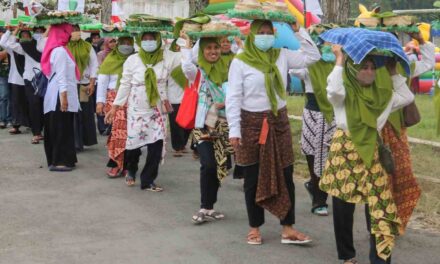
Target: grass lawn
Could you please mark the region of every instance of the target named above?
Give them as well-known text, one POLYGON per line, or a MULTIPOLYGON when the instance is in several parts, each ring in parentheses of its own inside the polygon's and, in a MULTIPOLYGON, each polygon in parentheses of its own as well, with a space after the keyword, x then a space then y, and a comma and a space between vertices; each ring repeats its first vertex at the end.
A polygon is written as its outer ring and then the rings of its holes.
MULTIPOLYGON (((411 144, 411 153, 414 173, 419 178, 419 182, 423 190, 422 197, 418 205, 418 210, 428 215, 436 215, 440 214, 440 182, 431 182, 425 178, 431 178, 440 180, 440 148, 431 147, 426 145, 416 144, 411 144)), ((409 136, 421 139, 440 142, 440 136, 436 136, 436 131, 437 121, 433 109, 434 109, 432 97, 425 95, 416 95, 416 102, 422 117, 422 122, 408 130, 409 136)), ((302 122, 297 120, 291 120, 291 124, 293 136, 294 149, 296 157, 295 170, 298 175, 305 178, 309 178, 308 168, 304 157, 300 151, 300 144, 301 126, 302 122)), ((301 116, 305 101, 305 96, 289 96, 287 105, 290 115, 301 116)))

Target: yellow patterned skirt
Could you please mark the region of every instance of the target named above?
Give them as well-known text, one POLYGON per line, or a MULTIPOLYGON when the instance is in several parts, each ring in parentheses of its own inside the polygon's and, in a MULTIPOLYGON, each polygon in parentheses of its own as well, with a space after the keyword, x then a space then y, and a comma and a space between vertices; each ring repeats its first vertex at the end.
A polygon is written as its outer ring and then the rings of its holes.
POLYGON ((379 160, 377 149, 371 167, 367 168, 357 152, 348 132, 338 129, 334 134, 329 154, 324 173, 320 181, 320 189, 329 194, 349 203, 368 203, 371 220, 371 234, 375 236, 378 256, 386 260, 390 255, 395 243, 395 238, 399 233, 399 227, 401 223, 397 213, 397 208, 393 198, 389 177, 382 167, 379 160))

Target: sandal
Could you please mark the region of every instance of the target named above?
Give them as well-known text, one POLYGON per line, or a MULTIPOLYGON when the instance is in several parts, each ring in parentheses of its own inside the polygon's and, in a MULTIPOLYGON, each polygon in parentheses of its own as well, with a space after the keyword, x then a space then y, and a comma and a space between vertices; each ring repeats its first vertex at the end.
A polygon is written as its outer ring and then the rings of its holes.
POLYGON ((116 178, 121 176, 119 169, 116 167, 112 168, 111 167, 107 173, 108 178, 116 178))
POLYGON ((163 188, 159 186, 158 186, 153 183, 154 184, 150 184, 146 189, 145 187, 145 190, 153 192, 162 192, 163 190, 163 188))
POLYGON ((39 138, 38 136, 34 136, 31 141, 31 144, 39 144, 40 139, 39 138))
POLYGON ((319 216, 327 216, 329 215, 328 210, 326 206, 322 206, 320 207, 319 207, 312 209, 312 213, 319 216))
POLYGON ((294 235, 292 234, 289 236, 282 235, 281 238, 281 244, 292 244, 301 245, 309 243, 313 241, 307 236, 303 234, 296 230, 294 235))
POLYGON ((17 128, 13 128, 9 130, 9 134, 14 135, 21 134, 22 132, 17 128))
POLYGON ((42 135, 38 135, 36 136, 40 141, 43 140, 44 140, 44 136, 42 135))
POLYGON ((348 260, 344 260, 343 264, 356 264, 359 262, 354 258, 348 260))
POLYGON ((211 220, 220 220, 225 218, 225 215, 219 212, 213 211, 213 209, 210 213, 209 211, 204 215, 211 220))
POLYGON ((255 230, 252 230, 248 233, 247 238, 247 244, 252 245, 260 245, 262 244, 262 240, 260 232, 255 230))
POLYGON ((133 177, 128 174, 125 177, 125 181, 126 185, 130 187, 134 186, 135 182, 135 181, 134 177, 133 177))
POLYGON ((178 150, 174 151, 174 152, 173 156, 176 157, 182 157, 183 155, 182 156, 182 151, 178 150))
POLYGON ((49 171, 54 172, 69 172, 73 170, 73 168, 72 167, 62 166, 50 166, 49 169, 49 171))
POLYGON ((201 224, 207 221, 206 218, 206 217, 205 213, 204 213, 200 211, 198 212, 196 213, 198 214, 193 215, 192 220, 193 223, 196 224, 196 225, 201 224))

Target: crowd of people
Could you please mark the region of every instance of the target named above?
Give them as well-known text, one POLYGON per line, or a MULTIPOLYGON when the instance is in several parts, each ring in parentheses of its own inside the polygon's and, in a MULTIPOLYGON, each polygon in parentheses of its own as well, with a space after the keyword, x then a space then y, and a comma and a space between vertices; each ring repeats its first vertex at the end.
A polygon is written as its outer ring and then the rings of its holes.
MULTIPOLYGON (((338 257, 345 263, 357 263, 353 239, 353 216, 356 203, 364 203, 371 240, 370 263, 391 263, 391 253, 396 237, 403 232, 420 194, 412 172, 408 143, 401 109, 415 100, 407 81, 433 68, 434 64, 434 46, 417 34, 410 35, 420 43, 421 60, 415 60, 408 72, 393 57, 385 57, 383 63, 370 53, 357 64, 344 47, 324 38, 318 41, 296 23, 291 26, 302 47, 296 51, 274 48, 275 30, 271 20, 254 20, 245 41, 228 37, 203 37, 195 43, 183 30, 178 40, 163 40, 160 32, 148 31, 126 36, 101 38, 94 32, 88 40, 83 40, 79 26, 66 23, 28 29, 21 25, 12 30, 0 29, 0 129, 9 127, 11 136, 22 133, 21 127, 29 127, 32 132, 31 144, 37 144, 43 140, 49 171, 65 172, 74 170, 83 149, 97 144, 97 133, 107 137, 107 163, 102 166, 109 178, 124 177, 127 186, 134 186, 139 175, 141 189, 160 193, 165 189, 156 183, 161 163, 165 156, 165 141, 170 137, 173 156, 178 157, 191 151, 200 163, 200 206, 190 220, 195 224, 225 219, 225 213, 214 210, 220 185, 232 168, 235 178, 242 178, 249 228, 246 243, 253 245, 263 244, 260 228, 265 222, 265 209, 280 219, 282 244, 308 244, 313 239, 294 228, 295 220, 295 186, 293 180, 294 162, 292 135, 286 104, 288 79, 291 74, 304 80, 307 103, 303 112, 301 149, 307 160, 311 178, 305 185, 312 198, 311 213, 324 217, 329 214, 327 196, 332 195, 333 219, 338 257), (177 121, 186 88, 192 86, 197 92, 197 105, 193 130, 182 128, 177 121), (37 70, 49 79, 44 99, 35 94, 32 82, 37 70), (389 171, 382 160, 384 144, 390 147, 395 169, 389 171), (138 173, 143 147, 147 149, 144 168, 138 173)), ((377 36, 393 42, 391 33, 374 32, 377 36)))

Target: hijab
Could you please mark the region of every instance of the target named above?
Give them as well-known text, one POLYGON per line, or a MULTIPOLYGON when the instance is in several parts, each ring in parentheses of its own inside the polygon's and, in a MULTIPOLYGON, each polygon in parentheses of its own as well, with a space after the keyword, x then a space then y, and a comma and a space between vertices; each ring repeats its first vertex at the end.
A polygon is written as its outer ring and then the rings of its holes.
POLYGON ((156 106, 158 101, 160 97, 157 85, 157 81, 156 74, 153 68, 154 66, 163 60, 163 49, 161 49, 162 41, 161 34, 157 32, 151 33, 146 32, 139 34, 136 38, 136 43, 140 48, 139 53, 138 53, 143 63, 147 67, 145 73, 145 83, 146 91, 150 106, 156 106), (143 50, 141 45, 143 34, 153 34, 157 42, 157 49, 152 52, 147 52, 143 50))
POLYGON ((89 63, 90 59, 90 51, 92 47, 92 45, 88 42, 82 39, 77 40, 79 41, 69 41, 68 46, 68 48, 71 52, 75 60, 80 72, 81 77, 82 76, 84 71, 87 67, 89 63))
POLYGON ((345 104, 347 121, 352 140, 362 160, 367 167, 371 167, 376 147, 378 133, 377 128, 377 119, 387 107, 392 97, 392 80, 388 72, 385 67, 376 68, 376 78, 372 85, 365 87, 360 84, 356 77, 365 62, 369 60, 368 56, 361 64, 355 64, 349 57, 346 61, 343 76, 343 82, 346 92, 345 104))
POLYGON ((202 38, 200 41, 200 46, 198 56, 198 64, 200 68, 204 71, 209 80, 215 84, 215 85, 220 86, 226 81, 228 77, 229 65, 226 65, 224 61, 219 58, 219 60, 213 63, 207 61, 204 55, 204 50, 209 44, 214 43, 220 46, 219 38, 202 38))
MULTIPOLYGON (((65 23, 64 24, 52 25, 49 31, 48 38, 42 54, 41 61, 41 65, 42 71, 46 76, 50 76, 51 72, 50 57, 53 50, 58 47, 63 47, 66 51, 71 59, 75 62, 75 60, 71 52, 66 47, 69 41, 71 34, 73 31, 73 25, 65 23)), ((76 76, 77 80, 80 80, 80 72, 77 65, 76 67, 76 76)))
POLYGON ((276 62, 280 54, 280 49, 272 48, 265 52, 258 49, 254 43, 255 37, 263 24, 272 22, 265 20, 254 20, 251 25, 251 31, 245 42, 245 51, 235 57, 240 60, 263 73, 265 77, 265 86, 267 95, 271 105, 271 109, 274 115, 277 115, 278 111, 278 105, 276 95, 282 99, 286 99, 286 89, 280 72, 276 64, 276 62))
POLYGON ((107 56, 108 55, 112 52, 112 50, 109 45, 110 45, 110 42, 116 38, 109 37, 105 37, 107 38, 104 38, 103 44, 102 44, 104 48, 98 54, 98 58, 100 61, 100 63, 104 63, 103 62, 107 56))

